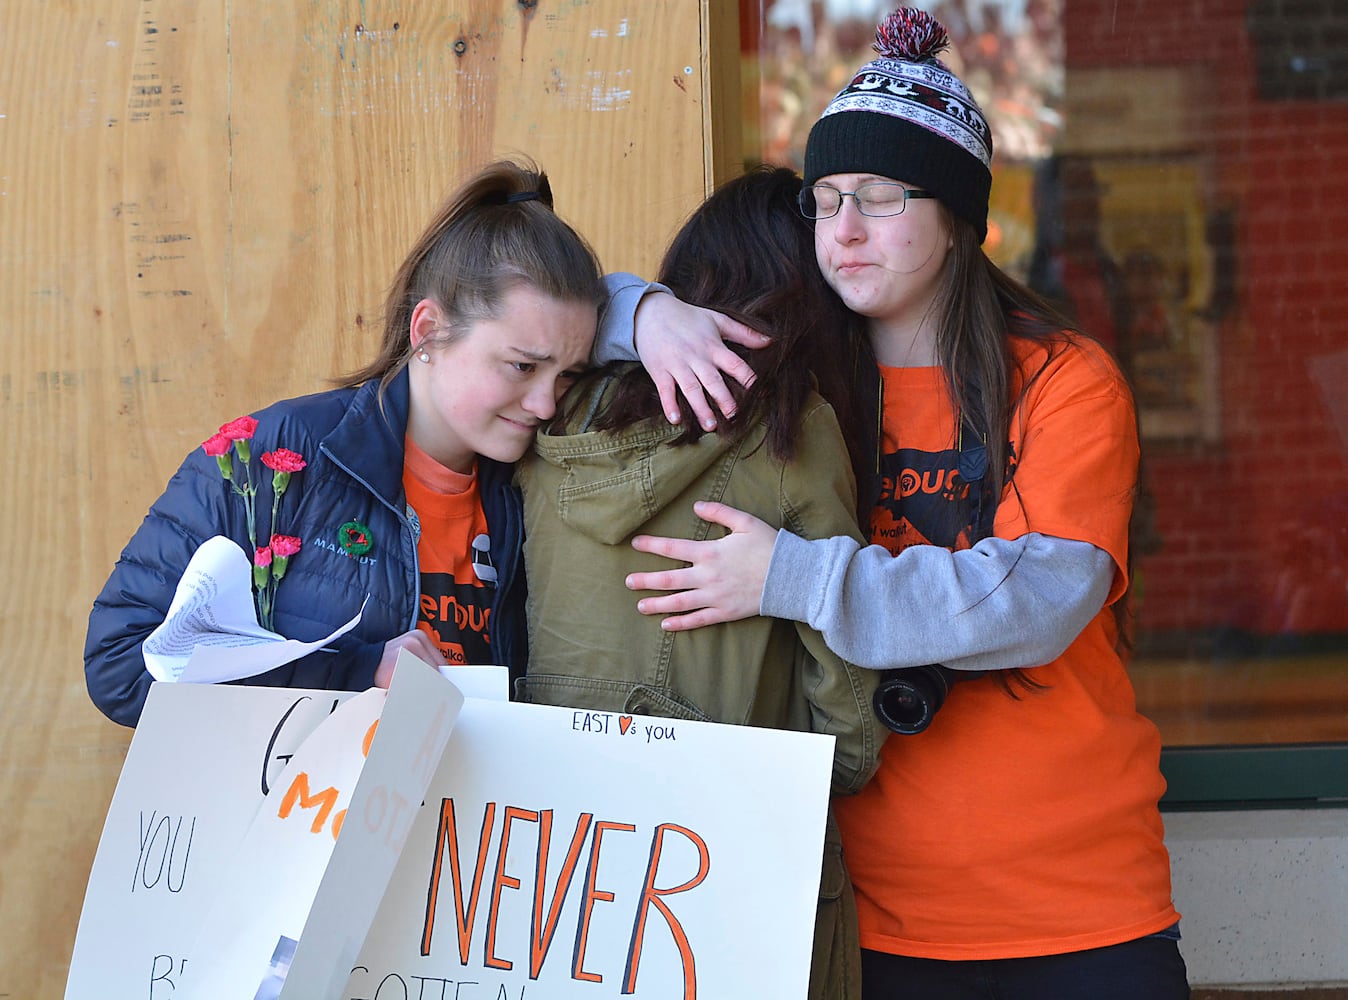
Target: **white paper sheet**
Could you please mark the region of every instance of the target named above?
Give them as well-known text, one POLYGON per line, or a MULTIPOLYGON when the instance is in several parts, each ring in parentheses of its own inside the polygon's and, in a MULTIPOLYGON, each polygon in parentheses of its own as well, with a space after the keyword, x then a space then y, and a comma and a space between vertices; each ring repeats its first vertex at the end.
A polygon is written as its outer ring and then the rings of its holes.
POLYGON ((505 701, 509 701, 509 686, 508 667, 495 665, 446 665, 438 666, 439 673, 458 687, 465 697, 505 701))
POLYGON ((364 604, 356 616, 323 639, 309 642, 293 641, 259 626, 253 599, 251 562, 237 543, 223 536, 214 536, 201 545, 188 563, 164 621, 141 645, 147 669, 157 681, 192 683, 215 683, 252 677, 302 657, 350 631, 360 622, 364 604))
POLYGON ((451 1000, 685 1000, 689 997, 803 1000, 807 994, 834 741, 830 736, 467 698, 442 749, 451 686, 417 664, 401 663, 367 751, 364 722, 341 711, 356 699, 377 700, 382 694, 215 685, 153 684, 112 800, 90 876, 68 976, 65 1000, 263 1000, 285 981, 281 1000, 451 1000), (287 973, 286 958, 283 937, 299 941, 287 973))

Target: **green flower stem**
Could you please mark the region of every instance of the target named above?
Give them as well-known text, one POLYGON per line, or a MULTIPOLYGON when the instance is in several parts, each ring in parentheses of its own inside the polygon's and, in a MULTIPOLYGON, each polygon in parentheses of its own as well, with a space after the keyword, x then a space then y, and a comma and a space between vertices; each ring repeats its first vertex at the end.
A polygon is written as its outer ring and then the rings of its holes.
POLYGON ((272 617, 273 603, 272 588, 270 584, 258 590, 259 614, 259 624, 269 631, 274 631, 272 617))
POLYGON ((255 507, 253 489, 251 483, 247 484, 242 492, 244 500, 247 519, 250 543, 256 549, 257 542, 256 538, 255 521, 255 507))
MULTIPOLYGON (((252 477, 250 440, 236 439, 223 455, 215 455, 221 476, 230 484, 230 490, 240 498, 244 505, 249 540, 255 559, 258 550, 257 493, 259 486, 252 477), (240 472, 233 468, 236 457, 242 468, 240 472)), ((274 609, 276 592, 288 566, 288 557, 274 557, 268 567, 254 565, 252 574, 259 625, 274 633, 274 609)), ((291 473, 282 469, 273 469, 270 530, 275 538, 280 503, 291 478, 291 473)), ((277 464, 297 464, 301 469, 305 466, 301 455, 286 452, 277 464)), ((220 444, 214 436, 203 445, 213 452, 220 444)), ((229 425, 231 435, 240 429, 235 421, 229 425)), ((298 549, 299 539, 288 539, 286 543, 298 549)), ((221 427, 220 436, 225 436, 226 427, 221 427)), ((264 452, 264 465, 269 463, 264 452)))
POLYGON ((244 501, 250 542, 255 551, 257 544, 255 521, 255 489, 251 479, 251 471, 249 463, 250 453, 247 440, 235 441, 235 449, 242 463, 243 469, 243 484, 241 488, 235 483, 236 492, 240 493, 244 501))
POLYGON ((273 472, 273 501, 271 510, 270 531, 275 534, 280 500, 284 494, 290 478, 290 474, 286 472, 277 471, 273 472))

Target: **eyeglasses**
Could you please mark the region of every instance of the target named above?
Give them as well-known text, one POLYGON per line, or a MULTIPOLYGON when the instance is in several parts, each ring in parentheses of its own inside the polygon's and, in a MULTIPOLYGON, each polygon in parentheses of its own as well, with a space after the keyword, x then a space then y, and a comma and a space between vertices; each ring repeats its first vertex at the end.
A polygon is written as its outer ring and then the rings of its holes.
POLYGON ((877 218, 898 216, 903 213, 909 199, 924 198, 935 198, 933 194, 925 190, 905 188, 902 184, 891 182, 872 182, 861 185, 854 191, 841 191, 829 185, 819 184, 802 188, 798 197, 800 210, 806 219, 815 220, 832 218, 840 212, 844 197, 852 197, 859 212, 864 216, 877 218))

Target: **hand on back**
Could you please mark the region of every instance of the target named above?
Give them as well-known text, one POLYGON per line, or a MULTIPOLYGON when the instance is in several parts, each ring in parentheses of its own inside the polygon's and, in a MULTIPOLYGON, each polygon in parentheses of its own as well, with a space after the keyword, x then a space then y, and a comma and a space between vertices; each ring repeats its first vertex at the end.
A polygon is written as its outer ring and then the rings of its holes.
POLYGON ((716 428, 718 412, 727 417, 734 416, 735 403, 726 380, 727 376, 747 388, 754 382, 754 373, 746 362, 726 346, 726 340, 752 349, 766 346, 768 338, 724 314, 685 303, 673 295, 658 292, 646 295, 637 310, 634 342, 641 360, 659 392, 664 412, 671 423, 680 423, 681 417, 677 394, 681 389, 700 425, 708 431, 716 428))
POLYGON ((666 556, 690 564, 678 569, 630 574, 625 581, 629 589, 671 591, 664 595, 640 599, 637 606, 641 614, 671 614, 660 623, 665 630, 680 631, 712 624, 734 621, 757 615, 777 532, 769 524, 747 513, 720 503, 700 502, 693 509, 703 519, 730 529, 729 535, 705 541, 641 535, 633 539, 632 546, 640 551, 666 556))

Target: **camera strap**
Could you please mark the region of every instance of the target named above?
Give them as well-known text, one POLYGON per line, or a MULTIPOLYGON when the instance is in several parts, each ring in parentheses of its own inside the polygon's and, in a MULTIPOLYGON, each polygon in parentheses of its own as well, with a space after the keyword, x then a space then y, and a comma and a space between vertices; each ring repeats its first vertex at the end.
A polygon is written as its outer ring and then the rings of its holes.
POLYGON ((969 485, 971 506, 970 510, 971 542, 976 542, 992 535, 997 502, 987 481, 988 455, 985 439, 979 435, 961 413, 959 420, 957 444, 958 451, 957 470, 961 479, 969 485))

